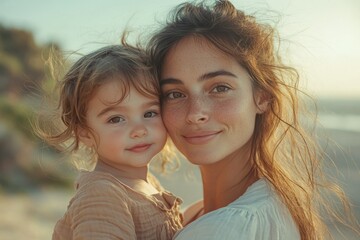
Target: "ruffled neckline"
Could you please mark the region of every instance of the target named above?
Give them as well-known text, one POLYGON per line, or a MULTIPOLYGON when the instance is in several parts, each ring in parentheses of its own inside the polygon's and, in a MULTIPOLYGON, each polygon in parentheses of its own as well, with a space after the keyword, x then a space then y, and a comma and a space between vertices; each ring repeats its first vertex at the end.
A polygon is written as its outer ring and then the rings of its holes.
POLYGON ((176 211, 180 212, 179 209, 179 205, 183 203, 182 199, 169 192, 165 190, 161 190, 157 193, 152 195, 148 195, 132 188, 121 181, 110 173, 99 171, 94 171, 90 172, 86 171, 82 171, 76 182, 76 189, 78 189, 81 185, 88 184, 90 180, 94 181, 94 176, 105 179, 109 179, 118 182, 121 186, 127 190, 132 192, 154 203, 156 206, 165 211, 169 211, 173 212, 176 211))

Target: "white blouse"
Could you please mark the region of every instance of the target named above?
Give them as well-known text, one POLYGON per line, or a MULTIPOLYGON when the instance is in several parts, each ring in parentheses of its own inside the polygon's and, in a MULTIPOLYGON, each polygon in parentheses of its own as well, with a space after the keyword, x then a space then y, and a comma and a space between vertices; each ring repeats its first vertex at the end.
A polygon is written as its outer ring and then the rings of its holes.
POLYGON ((290 213, 287 208, 279 199, 276 193, 265 179, 260 179, 249 187, 245 193, 227 206, 208 213, 199 218, 188 225, 173 237, 177 240, 204 240, 202 239, 213 240, 223 239, 230 240, 234 239, 255 240, 300 240, 300 235, 297 227, 290 213))

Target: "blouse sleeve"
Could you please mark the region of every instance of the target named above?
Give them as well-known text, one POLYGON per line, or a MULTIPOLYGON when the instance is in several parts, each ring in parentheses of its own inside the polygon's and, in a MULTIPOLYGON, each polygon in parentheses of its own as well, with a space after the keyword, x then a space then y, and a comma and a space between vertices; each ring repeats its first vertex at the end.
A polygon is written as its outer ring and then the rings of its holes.
POLYGON ((79 192, 78 196, 73 202, 71 207, 72 219, 73 239, 76 240, 88 239, 92 240, 97 239, 136 239, 135 229, 130 210, 127 201, 127 196, 125 191, 107 182, 98 181, 87 185, 79 192))

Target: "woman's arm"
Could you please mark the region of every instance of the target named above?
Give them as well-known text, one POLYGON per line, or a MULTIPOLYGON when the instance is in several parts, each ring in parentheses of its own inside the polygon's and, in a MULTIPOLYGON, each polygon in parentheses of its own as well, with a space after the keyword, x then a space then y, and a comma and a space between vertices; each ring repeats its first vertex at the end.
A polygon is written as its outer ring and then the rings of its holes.
POLYGON ((183 216, 184 218, 183 222, 183 226, 185 226, 187 225, 198 218, 203 215, 203 200, 200 200, 192 204, 184 210, 183 216))

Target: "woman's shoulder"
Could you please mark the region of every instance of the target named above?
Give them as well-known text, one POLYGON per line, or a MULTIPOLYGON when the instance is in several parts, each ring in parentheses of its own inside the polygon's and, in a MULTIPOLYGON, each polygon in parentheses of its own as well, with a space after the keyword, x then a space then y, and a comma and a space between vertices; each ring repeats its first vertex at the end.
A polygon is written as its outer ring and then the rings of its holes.
POLYGON ((227 206, 216 210, 202 216, 202 221, 217 221, 217 219, 232 219, 228 223, 236 224, 243 223, 249 221, 253 221, 257 218, 263 218, 274 213, 273 210, 279 207, 277 204, 276 196, 272 191, 270 185, 265 181, 267 180, 260 179, 248 188, 246 192, 241 196, 227 206))
POLYGON ((191 239, 237 239, 241 238, 248 239, 298 239, 298 231, 295 224, 285 206, 281 204, 276 195, 273 191, 270 184, 265 180, 260 180, 248 188, 244 195, 243 195, 227 206, 216 210, 206 214, 191 223, 178 234, 176 239, 186 239, 192 235, 191 239))
POLYGON ((292 221, 292 217, 285 204, 283 204, 278 195, 270 183, 265 179, 260 179, 249 187, 245 193, 227 206, 219 209, 213 212, 213 216, 208 215, 211 218, 218 218, 221 214, 221 218, 227 218, 231 219, 233 223, 239 222, 243 223, 247 222, 251 222, 255 224, 263 222, 268 223, 274 224, 279 223, 284 223, 285 225, 288 220, 292 221))
POLYGON ((274 204, 274 200, 278 197, 273 190, 271 184, 267 180, 263 179, 259 179, 254 183, 250 186, 248 188, 245 193, 227 206, 227 208, 236 209, 243 211, 246 211, 250 213, 255 213, 263 208, 264 208, 270 204, 274 204))

